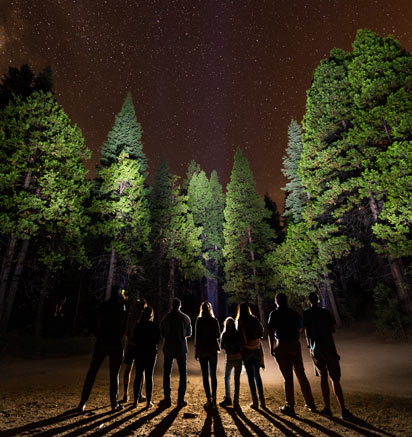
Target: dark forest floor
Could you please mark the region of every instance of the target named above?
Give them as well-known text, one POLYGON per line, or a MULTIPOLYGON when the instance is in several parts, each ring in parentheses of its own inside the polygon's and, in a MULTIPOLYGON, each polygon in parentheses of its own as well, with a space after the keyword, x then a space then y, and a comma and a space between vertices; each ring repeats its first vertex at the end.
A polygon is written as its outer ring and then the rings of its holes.
MULTIPOLYGON (((189 352, 187 401, 190 405, 180 410, 174 407, 164 410, 157 409, 157 403, 162 397, 162 353, 160 352, 155 374, 154 400, 155 406, 149 410, 131 408, 131 404, 127 404, 125 410, 112 414, 109 407, 108 386, 108 364, 104 363, 97 379, 85 413, 80 414, 69 411, 78 405, 81 389, 88 366, 90 355, 79 355, 54 358, 28 358, 4 357, 0 360, 0 436, 104 436, 195 436, 307 436, 412 436, 412 343, 382 340, 369 333, 364 335, 352 330, 336 334, 336 340, 341 359, 343 377, 342 381, 348 408, 354 413, 355 417, 352 421, 343 421, 339 416, 336 401, 332 399, 333 418, 327 418, 304 410, 302 396, 297 388, 296 418, 280 415, 278 408, 283 404, 283 382, 275 361, 266 354, 266 370, 262 372, 268 409, 256 411, 248 407, 251 401, 245 373, 241 375, 241 413, 219 407, 216 412, 208 415, 203 406, 205 399, 201 379, 199 363, 193 359, 193 344, 189 352)), ((317 402, 321 406, 319 379, 315 377, 308 352, 305 347, 303 351, 307 373, 317 402)), ((224 355, 220 354, 218 369, 218 401, 223 398, 224 355)), ((175 368, 173 380, 173 400, 176 400, 178 377, 175 368)))

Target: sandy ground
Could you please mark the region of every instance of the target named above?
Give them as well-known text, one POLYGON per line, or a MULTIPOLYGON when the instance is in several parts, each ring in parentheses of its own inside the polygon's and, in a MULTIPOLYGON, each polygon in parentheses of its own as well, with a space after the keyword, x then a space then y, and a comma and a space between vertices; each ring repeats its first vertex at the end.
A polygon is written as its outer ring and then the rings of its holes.
MULTIPOLYGON (((205 400, 200 373, 199 363, 193 359, 193 344, 189 353, 187 399, 189 406, 177 410, 176 403, 178 376, 175 368, 172 379, 174 403, 170 409, 160 410, 156 405, 162 397, 162 353, 160 353, 155 373, 154 401, 156 406, 146 411, 140 406, 134 410, 128 403, 124 411, 110 413, 108 391, 108 363, 104 363, 99 373, 85 413, 79 414, 69 410, 78 405, 80 393, 91 355, 36 359, 4 358, 0 361, 0 436, 104 436, 193 436, 309 436, 412 436, 412 343, 384 341, 369 334, 360 335, 353 332, 336 334, 336 340, 341 359, 343 378, 342 382, 348 407, 356 417, 350 421, 342 421, 334 397, 332 401, 333 418, 328 418, 303 410, 304 401, 297 387, 296 418, 284 416, 279 413, 279 406, 283 404, 283 382, 275 361, 266 353, 266 370, 262 372, 268 409, 256 411, 248 407, 251 401, 245 373, 241 376, 241 413, 219 407, 216 412, 209 414, 202 408, 205 400)), ((321 406, 319 378, 315 377, 308 352, 303 349, 307 373, 317 402, 321 406)), ((223 375, 224 371, 224 355, 220 354, 218 368, 218 400, 222 400, 224 393, 223 375)))

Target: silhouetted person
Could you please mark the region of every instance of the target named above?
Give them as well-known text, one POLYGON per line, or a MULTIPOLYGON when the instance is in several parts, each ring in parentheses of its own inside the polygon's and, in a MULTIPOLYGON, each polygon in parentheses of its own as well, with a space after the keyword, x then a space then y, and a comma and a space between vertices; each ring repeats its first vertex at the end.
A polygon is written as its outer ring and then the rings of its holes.
MULTIPOLYGON (((136 354, 136 349, 133 337, 134 330, 136 323, 140 320, 143 310, 146 306, 146 300, 143 298, 138 298, 134 303, 134 305, 130 305, 128 313, 127 321, 125 338, 126 342, 127 342, 123 361, 125 365, 123 380, 124 393, 121 402, 127 403, 129 398, 128 391, 130 379, 130 375, 132 370, 136 354)), ((140 395, 139 402, 143 402, 146 400, 144 396, 140 395)))
POLYGON ((206 301, 201 304, 199 315, 196 320, 195 331, 195 357, 200 363, 202 373, 203 383, 207 401, 204 407, 207 409, 217 407, 216 400, 217 380, 216 376, 217 362, 217 354, 220 349, 219 343, 220 337, 220 332, 219 323, 215 317, 210 302, 206 301), (209 376, 210 375, 211 388, 210 389, 209 376))
POLYGON ((242 354, 243 346, 242 337, 236 327, 235 320, 231 317, 227 317, 224 323, 224 330, 221 337, 221 348, 225 350, 226 355, 225 372, 224 378, 225 384, 225 399, 219 404, 224 407, 232 405, 232 401, 230 393, 230 380, 232 371, 234 368, 234 392, 233 405, 235 409, 239 409, 240 407, 239 402, 240 378, 242 367, 242 354))
POLYGON ((299 334, 302 329, 301 317, 297 312, 289 308, 287 302, 287 295, 280 293, 275 296, 276 309, 270 313, 268 324, 270 350, 277 362, 284 379, 284 384, 286 404, 279 409, 284 414, 295 415, 294 406, 295 404, 294 391, 293 370, 298 379, 304 399, 306 403, 305 408, 310 411, 316 411, 314 399, 311 390, 309 382, 306 376, 302 359, 301 347, 299 339, 299 334))
POLYGON ((161 324, 161 334, 164 339, 164 344, 163 348, 164 354, 164 369, 163 382, 164 398, 160 403, 160 407, 169 407, 171 404, 171 375, 173 364, 175 358, 178 364, 179 372, 178 405, 180 407, 186 406, 185 396, 187 383, 187 342, 186 338, 192 336, 192 328, 190 319, 187 315, 180 311, 181 302, 178 298, 174 298, 172 304, 172 310, 166 315, 161 324))
POLYGON ((335 325, 335 320, 328 310, 318 306, 319 302, 319 297, 317 293, 310 293, 308 297, 308 302, 310 307, 303 312, 303 324, 310 353, 316 369, 319 372, 321 380, 321 389, 324 403, 324 407, 321 413, 328 416, 332 416, 332 412, 330 408, 330 392, 328 380, 328 376, 330 377, 336 397, 341 409, 342 418, 346 419, 353 416, 345 407, 343 392, 340 382, 341 374, 341 370, 339 362, 340 358, 337 352, 333 336, 335 325))
POLYGON ((122 408, 117 401, 119 381, 119 373, 123 355, 123 351, 122 338, 124 334, 126 319, 126 311, 122 289, 118 286, 113 286, 111 292, 111 298, 101 304, 98 311, 96 335, 97 339, 89 368, 82 391, 81 400, 78 407, 79 411, 84 411, 99 369, 106 356, 109 356, 110 378, 110 401, 113 412, 122 408))
POLYGON ((252 314, 248 303, 239 303, 236 320, 238 325, 238 329, 242 337, 243 343, 242 359, 247 373, 249 386, 252 397, 252 403, 250 407, 255 409, 259 408, 258 398, 257 394, 258 392, 260 404, 262 408, 266 408, 262 382, 260 374, 260 368, 263 367, 263 351, 261 343, 261 339, 263 335, 263 327, 257 317, 252 314))
POLYGON ((153 405, 151 401, 153 384, 153 373, 156 362, 157 354, 157 345, 161 339, 159 327, 153 320, 154 314, 152 307, 146 306, 143 311, 139 322, 135 324, 133 339, 135 346, 135 370, 136 372, 134 384, 134 407, 136 407, 141 396, 141 392, 143 379, 143 373, 146 383, 146 396, 147 408, 151 408, 153 405))

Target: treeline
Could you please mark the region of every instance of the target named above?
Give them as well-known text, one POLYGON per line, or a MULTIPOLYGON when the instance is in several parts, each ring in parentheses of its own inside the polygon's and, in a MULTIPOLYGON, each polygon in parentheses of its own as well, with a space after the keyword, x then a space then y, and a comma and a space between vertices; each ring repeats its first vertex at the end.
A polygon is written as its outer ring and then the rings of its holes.
POLYGON ((411 147, 411 111, 412 59, 393 38, 382 38, 369 31, 359 31, 351 52, 334 49, 315 71, 302 124, 291 122, 283 171, 288 179, 283 227, 275 204, 267 195, 263 200, 258 194, 248 162, 239 149, 235 153, 230 181, 224 191, 214 170, 209 177, 194 160, 189 163, 186 176, 181 179, 170 173, 165 158, 160 161, 151 185, 147 183, 148 165, 142 142, 142 129, 137 120, 131 94, 127 96, 101 151, 101 160, 95 180, 88 180, 84 162, 91 156, 79 129, 73 124, 53 97, 51 71, 47 68, 36 78, 27 66, 9 69, 0 86, 0 228, 2 256, 0 284, 0 333, 16 329, 57 334, 78 334, 90 328, 91 307, 107 297, 113 283, 119 283, 133 296, 144 296, 160 316, 167 310, 174 295, 183 298, 187 311, 194 314, 201 300, 210 299, 219 318, 226 317, 231 301, 247 300, 255 304, 261 320, 265 322, 274 292, 283 290, 297 306, 309 291, 318 290, 338 321, 355 319, 368 313, 372 302, 381 328, 405 334, 411 319, 412 305, 410 289, 412 156, 411 147))

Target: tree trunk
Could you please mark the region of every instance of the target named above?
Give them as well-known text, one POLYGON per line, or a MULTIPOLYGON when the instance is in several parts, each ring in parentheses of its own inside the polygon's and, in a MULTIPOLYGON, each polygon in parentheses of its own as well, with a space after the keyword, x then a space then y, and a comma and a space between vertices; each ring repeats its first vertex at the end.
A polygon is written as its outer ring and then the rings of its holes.
POLYGON ((170 309, 172 306, 172 301, 175 296, 175 268, 176 262, 175 258, 171 257, 169 261, 169 275, 168 290, 169 290, 167 302, 170 309))
POLYGON ((109 300, 111 296, 111 293, 112 287, 114 283, 114 279, 116 272, 116 252, 113 248, 111 251, 109 270, 107 281, 105 296, 105 300, 109 300))
MULTIPOLYGON (((402 267, 401 260, 395 258, 391 255, 388 255, 387 257, 390 268, 391 273, 396 289, 398 300, 400 305, 405 311, 409 316, 412 316, 412 300, 410 292, 410 288, 404 276, 402 267)), ((378 221, 378 207, 374 198, 370 193, 369 202, 370 207, 375 223, 378 221)), ((387 245, 384 241, 383 245, 386 249, 387 245)))
POLYGON ((80 283, 78 289, 76 300, 75 310, 73 319, 72 328, 72 335, 75 335, 77 322, 80 304, 81 295, 82 293, 84 281, 84 271, 82 271, 80 279, 80 283))
POLYGON ((15 298, 23 269, 25 260, 27 253, 30 241, 29 239, 24 239, 22 244, 14 271, 13 276, 11 280, 10 285, 5 303, 4 310, 2 316, 0 328, 0 334, 4 334, 7 330, 14 303, 15 298))
POLYGON ((47 296, 47 290, 50 276, 50 272, 49 268, 46 268, 46 271, 42 281, 39 297, 39 302, 38 302, 36 318, 35 323, 35 336, 38 337, 41 335, 42 328, 44 316, 44 312, 45 304, 47 296))
POLYGON ((10 238, 8 247, 7 252, 3 259, 0 280, 0 317, 1 319, 3 314, 8 282, 11 268, 13 263, 14 254, 17 240, 14 234, 10 238))
POLYGON ((324 273, 324 282, 326 287, 327 295, 329 302, 331 306, 332 313, 335 319, 336 325, 338 328, 342 327, 342 323, 340 315, 337 306, 335 298, 330 282, 329 278, 328 273, 324 273))

